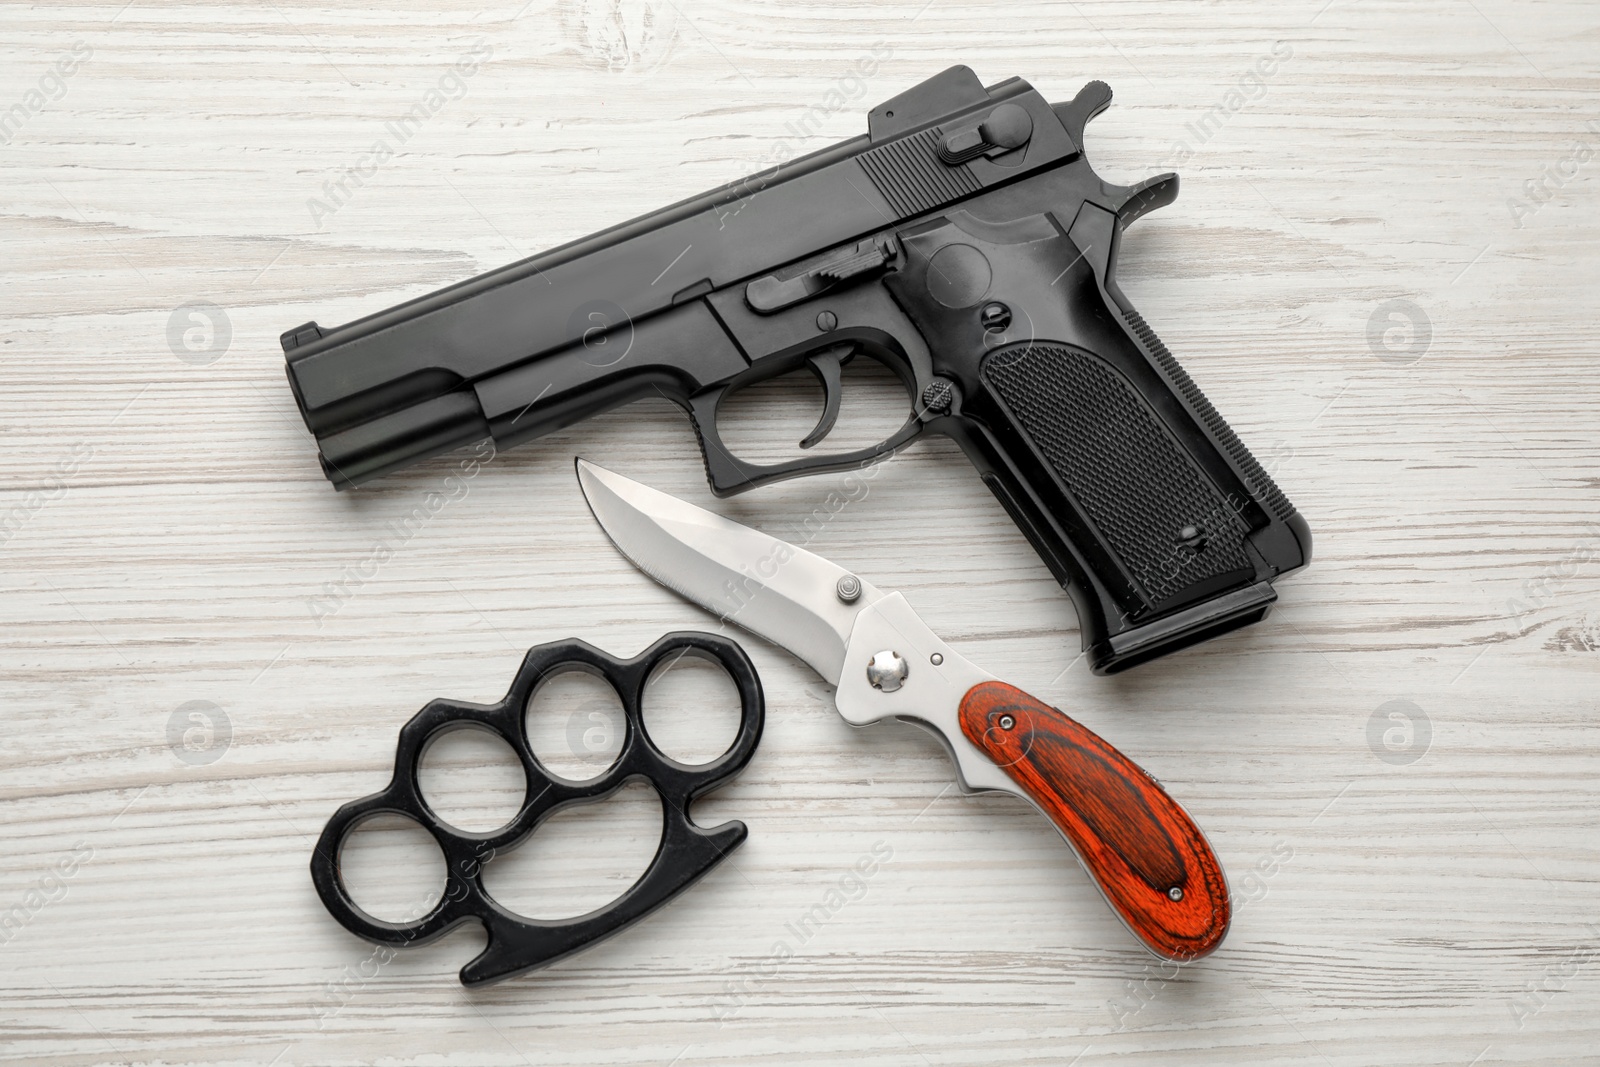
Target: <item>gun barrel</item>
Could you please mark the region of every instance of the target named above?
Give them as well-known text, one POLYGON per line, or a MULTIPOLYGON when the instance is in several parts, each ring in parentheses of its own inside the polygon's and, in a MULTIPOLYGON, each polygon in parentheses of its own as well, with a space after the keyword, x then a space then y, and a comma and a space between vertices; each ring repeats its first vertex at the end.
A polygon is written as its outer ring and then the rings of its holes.
MULTIPOLYGON (((1019 78, 985 89, 968 68, 958 66, 873 110, 865 134, 550 251, 328 331, 311 322, 282 335, 289 379, 307 427, 317 436, 325 472, 343 489, 466 443, 507 429, 519 440, 564 425, 560 392, 512 398, 525 411, 514 428, 483 403, 487 392, 505 400, 504 379, 529 366, 554 363, 549 370, 517 378, 522 381, 578 378, 608 404, 640 393, 640 381, 621 387, 612 378, 650 379, 672 374, 641 333, 650 332, 652 344, 676 333, 645 327, 652 320, 704 302, 698 297, 902 222, 984 189, 1068 160, 1077 150, 1044 100, 1019 78), (1021 165, 1000 166, 973 152, 984 147, 974 114, 993 115, 1006 100, 1012 122, 1025 111, 1032 141, 1021 165), (596 342, 627 332, 634 355, 619 367, 593 357, 596 342)), ((713 345, 712 363, 725 364, 723 348, 738 348, 721 330, 709 337, 698 318, 687 332, 713 345)))
POLYGON ((311 324, 286 333, 283 338, 291 375, 310 429, 318 433, 344 428, 376 408, 414 402, 581 340, 594 326, 587 304, 606 304, 614 317, 635 322, 671 306, 688 292, 769 266, 775 248, 793 258, 806 254, 813 242, 838 242, 883 222, 869 201, 861 200, 839 212, 842 174, 828 167, 859 152, 866 137, 833 146, 777 172, 770 171, 325 333, 311 324), (797 209, 819 222, 822 233, 802 234, 784 218, 797 209), (782 184, 783 196, 755 199, 754 193, 782 184), (372 393, 371 403, 352 408, 348 401, 372 393))
POLYGON ((319 439, 319 459, 325 475, 339 489, 345 489, 428 458, 490 437, 488 425, 472 392, 455 390, 403 408, 319 439))

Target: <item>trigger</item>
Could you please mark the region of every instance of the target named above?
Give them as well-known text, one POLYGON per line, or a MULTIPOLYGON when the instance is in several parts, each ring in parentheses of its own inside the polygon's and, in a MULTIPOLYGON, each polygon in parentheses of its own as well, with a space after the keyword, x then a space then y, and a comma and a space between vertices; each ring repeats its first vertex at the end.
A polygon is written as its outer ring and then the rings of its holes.
POLYGON ((818 379, 824 391, 824 409, 815 428, 798 444, 801 449, 809 449, 824 439, 834 428, 839 414, 842 390, 841 373, 841 363, 852 353, 849 345, 838 345, 807 357, 807 364, 818 379))

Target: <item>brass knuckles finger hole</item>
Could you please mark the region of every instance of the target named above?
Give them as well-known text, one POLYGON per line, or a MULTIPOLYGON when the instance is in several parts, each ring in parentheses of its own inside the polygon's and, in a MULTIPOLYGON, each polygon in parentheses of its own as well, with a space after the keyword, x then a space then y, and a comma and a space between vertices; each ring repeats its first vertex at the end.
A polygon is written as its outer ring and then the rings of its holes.
POLYGON ((346 814, 342 824, 338 816, 326 827, 313 858, 313 879, 328 908, 343 925, 351 929, 351 921, 365 929, 355 931, 372 939, 392 944, 423 943, 440 935, 461 919, 446 914, 451 908, 448 867, 450 850, 439 838, 428 816, 421 812, 410 810, 403 797, 391 797, 388 792, 367 799, 371 805, 353 814, 346 814), (418 915, 405 922, 384 919, 370 913, 357 902, 344 877, 344 851, 352 836, 365 825, 384 816, 397 816, 414 822, 432 838, 446 864, 446 884, 436 900, 418 915), (327 891, 331 888, 337 891, 331 900, 327 891), (333 886, 324 885, 327 878, 332 880, 333 886), (336 833, 336 840, 329 842, 328 838, 336 833), (331 845, 331 858, 325 851, 331 845))
MULTIPOLYGON (((512 745, 530 766, 530 782, 541 777, 540 786, 554 785, 581 791, 612 780, 640 732, 640 725, 629 711, 629 694, 632 687, 621 662, 607 657, 602 661, 586 656, 543 664, 525 679, 520 675, 507 699, 510 704, 519 699, 519 691, 526 688, 526 695, 520 697, 522 711, 517 717, 516 739, 512 745), (591 711, 599 717, 596 726, 608 733, 613 728, 621 729, 616 750, 605 765, 587 777, 571 778, 542 759, 532 742, 531 720, 555 709, 539 707, 548 686, 567 676, 577 674, 599 679, 615 699, 616 716, 609 715, 613 705, 607 704, 604 715, 598 708, 591 711)), ((565 741, 577 760, 579 746, 587 748, 588 733, 582 731, 583 723, 569 720, 565 741)), ((575 716, 583 710, 581 706, 571 714, 575 716)))
POLYGON ((670 635, 640 657, 644 661, 636 698, 638 733, 654 758, 677 771, 714 775, 727 764, 748 757, 748 750, 753 749, 752 731, 759 729, 760 691, 752 670, 698 641, 674 640, 670 635), (644 720, 652 686, 681 661, 690 658, 708 664, 721 672, 734 689, 739 704, 739 720, 734 735, 719 753, 698 762, 684 762, 668 754, 650 733, 648 725, 644 720))
POLYGON ((498 716, 472 713, 441 720, 419 742, 407 782, 414 792, 414 799, 419 809, 418 818, 426 828, 468 841, 495 840, 515 834, 536 800, 547 784, 541 780, 543 771, 531 750, 523 743, 520 732, 504 730, 498 716), (515 811, 486 829, 462 826, 440 811, 424 789, 423 768, 431 749, 447 736, 471 732, 492 738, 506 746, 515 759, 522 782, 521 794, 515 811))
MULTIPOLYGON (((325 878, 331 874, 337 893, 332 899, 324 892, 324 901, 335 918, 352 931, 377 942, 400 946, 426 944, 471 918, 488 923, 500 907, 479 883, 483 870, 496 857, 518 848, 537 826, 517 827, 529 813, 526 808, 507 830, 490 835, 470 835, 438 819, 415 794, 416 804, 397 781, 386 791, 369 799, 373 805, 350 818, 339 828, 333 863, 319 870, 320 849, 313 863, 313 876, 320 892, 325 878), (404 923, 373 916, 356 901, 343 876, 342 855, 346 842, 364 824, 385 815, 393 815, 412 820, 432 838, 444 863, 444 878, 436 900, 418 916, 404 923)), ((331 821, 324 837, 335 828, 331 821)))

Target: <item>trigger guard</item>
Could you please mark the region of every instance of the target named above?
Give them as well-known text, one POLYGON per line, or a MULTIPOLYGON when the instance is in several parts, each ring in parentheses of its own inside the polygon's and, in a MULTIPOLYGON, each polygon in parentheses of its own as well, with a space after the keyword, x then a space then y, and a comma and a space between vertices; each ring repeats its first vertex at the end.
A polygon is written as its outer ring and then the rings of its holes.
MULTIPOLYGON (((722 499, 758 487, 801 476, 842 472, 867 467, 895 453, 916 437, 928 422, 913 405, 905 423, 887 439, 868 447, 845 452, 805 457, 774 464, 754 464, 735 456, 722 439, 717 427, 718 408, 733 391, 797 369, 803 362, 821 380, 826 393, 829 388, 827 376, 838 374, 833 368, 816 364, 834 353, 840 368, 862 352, 887 366, 902 381, 910 400, 920 396, 927 383, 925 366, 920 375, 912 360, 885 359, 874 352, 875 337, 857 336, 804 356, 772 356, 769 365, 757 364, 737 380, 722 383, 684 399, 676 399, 689 416, 700 445, 709 485, 714 495, 722 499)), ((823 417, 800 446, 807 449, 822 440, 833 427, 838 408, 825 402, 823 417)), ((842 384, 835 392, 842 395, 842 384)))
POLYGON ((734 456, 721 439, 716 429, 716 411, 726 391, 725 386, 690 398, 688 409, 700 442, 709 485, 714 496, 725 498, 758 487, 797 477, 861 469, 896 453, 922 431, 924 422, 914 410, 901 428, 887 439, 873 446, 848 452, 793 460, 775 464, 754 464, 734 456))

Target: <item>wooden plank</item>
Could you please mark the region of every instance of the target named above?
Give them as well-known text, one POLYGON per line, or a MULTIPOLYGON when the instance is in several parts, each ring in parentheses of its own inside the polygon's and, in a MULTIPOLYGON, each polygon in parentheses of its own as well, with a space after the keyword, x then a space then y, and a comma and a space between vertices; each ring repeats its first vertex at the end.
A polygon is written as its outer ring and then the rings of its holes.
MULTIPOLYGON (((0 7, 0 119, 5 119, 5 294, 0 306, 0 698, 8 728, 0 737, 0 1059, 31 1063, 913 1063, 1586 1063, 1599 1041, 1596 690, 1600 667, 1596 161, 1600 131, 1596 9, 1585 3, 1018 3, 763 4, 749 0, 326 5, 103 2, 0 7), (1090 158, 1113 181, 1178 169, 1181 199, 1130 229, 1119 268, 1127 292, 1312 523, 1317 555, 1266 623, 1109 680, 1083 668, 1071 607, 952 444, 925 440, 881 467, 865 497, 832 514, 823 477, 713 503, 684 417, 665 402, 643 403, 496 458, 329 614, 312 606, 456 468, 444 459, 351 495, 328 489, 284 384, 278 333, 308 319, 337 325, 859 132, 867 107, 958 61, 991 82, 1020 74, 1057 100, 1102 77, 1118 97, 1087 135, 1090 158), (744 819, 751 839, 692 892, 636 929, 536 976, 469 992, 454 977, 482 940, 470 929, 384 962, 327 918, 306 876, 311 844, 333 808, 386 782, 397 728, 432 696, 496 700, 529 645, 574 635, 629 655, 668 630, 717 625, 627 566, 596 529, 571 477, 576 454, 780 534, 824 508, 814 547, 907 598, 974 661, 1077 716, 1155 772, 1206 829, 1231 877, 1239 914, 1217 954, 1175 973, 1143 954, 1116 923, 1047 822, 1011 798, 959 796, 938 744, 904 725, 852 731, 831 710, 831 691, 794 658, 749 638, 769 699, 769 729, 748 771, 697 809, 702 825, 744 819), (421 105, 430 113, 402 142, 386 125, 421 105), (890 854, 865 879, 848 873, 876 848, 890 854)), ((649 804, 633 799, 580 811, 516 871, 520 892, 583 907, 623 888, 649 846, 649 804)), ((535 710, 537 743, 577 761, 604 703, 575 690, 535 710)), ((399 907, 427 892, 421 854, 396 840, 368 855, 399 907)), ((486 806, 501 779, 469 749, 446 768, 462 804, 486 806)), ((805 431, 802 417, 746 420, 751 448, 769 453, 805 431)), ((896 397, 872 387, 845 419, 891 420, 896 397)), ((702 691, 678 690, 679 730, 702 691)))

